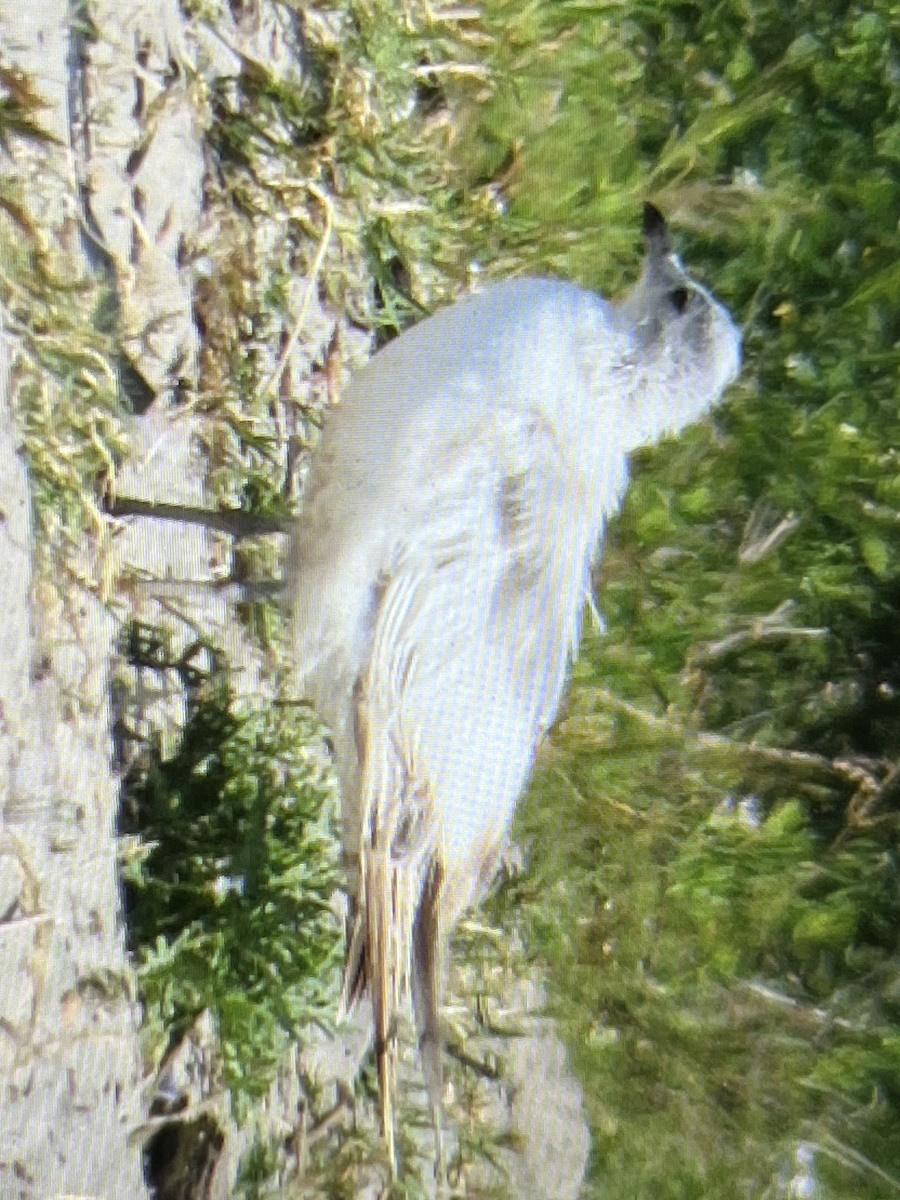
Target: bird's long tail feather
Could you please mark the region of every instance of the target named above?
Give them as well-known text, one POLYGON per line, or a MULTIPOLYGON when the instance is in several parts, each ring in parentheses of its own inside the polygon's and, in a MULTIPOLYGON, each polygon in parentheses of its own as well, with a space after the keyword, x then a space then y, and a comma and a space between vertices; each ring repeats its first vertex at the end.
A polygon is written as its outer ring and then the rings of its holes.
MULTIPOLYGON (((439 1015, 444 954, 440 919, 442 872, 436 863, 424 872, 407 862, 397 862, 387 850, 369 846, 364 854, 361 873, 364 946, 348 958, 348 974, 345 978, 345 998, 349 1008, 360 991, 359 971, 363 970, 372 1005, 382 1129, 393 1176, 397 1173, 395 1106, 399 1018, 412 986, 420 1050, 435 1125, 438 1172, 442 1171, 441 1114, 442 1075, 439 1015)), ((359 927, 351 936, 351 946, 360 940, 359 927)))
POLYGON ((428 872, 417 909, 413 931, 413 998, 419 1037, 419 1049, 430 1100, 435 1137, 436 1172, 439 1179, 443 1177, 442 1101, 443 1085, 440 1028, 440 1015, 445 953, 442 913, 443 867, 435 860, 428 872))
POLYGON ((397 1170, 393 1105, 396 1085, 397 1029, 402 982, 402 947, 399 941, 395 913, 398 897, 397 868, 392 864, 388 850, 373 850, 366 856, 363 878, 366 927, 366 967, 373 1011, 373 1019, 381 1112, 382 1133, 386 1144, 392 1176, 397 1170))

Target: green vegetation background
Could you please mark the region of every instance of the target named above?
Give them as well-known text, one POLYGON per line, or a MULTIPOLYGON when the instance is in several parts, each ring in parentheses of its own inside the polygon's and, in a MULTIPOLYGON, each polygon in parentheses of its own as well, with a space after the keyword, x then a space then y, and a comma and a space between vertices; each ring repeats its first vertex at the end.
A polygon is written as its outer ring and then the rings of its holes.
POLYGON ((637 200, 648 194, 674 219, 685 259, 731 308, 745 329, 745 370, 722 411, 680 440, 639 456, 624 513, 611 532, 598 583, 605 630, 588 630, 568 705, 518 826, 531 852, 531 869, 508 898, 529 913, 536 951, 554 964, 554 1001, 584 1085, 594 1136, 591 1195, 611 1198, 770 1196, 884 1197, 900 1193, 900 970, 896 762, 900 724, 900 395, 897 384, 900 115, 896 4, 654 3, 623 6, 591 3, 489 4, 497 85, 488 101, 470 109, 457 154, 467 170, 495 181, 505 209, 499 236, 535 266, 611 290, 632 261, 637 200))

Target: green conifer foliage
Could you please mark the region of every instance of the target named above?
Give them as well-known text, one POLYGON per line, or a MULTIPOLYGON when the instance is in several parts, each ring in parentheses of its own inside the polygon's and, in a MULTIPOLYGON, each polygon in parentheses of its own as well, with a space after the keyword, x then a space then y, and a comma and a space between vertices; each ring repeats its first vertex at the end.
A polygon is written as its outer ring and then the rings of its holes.
POLYGON ((338 876, 334 835, 330 825, 336 795, 310 713, 296 706, 255 707, 237 703, 221 682, 207 685, 195 698, 180 740, 170 755, 151 751, 132 772, 126 787, 126 808, 141 831, 143 853, 129 869, 129 935, 138 958, 146 1037, 157 1061, 167 1045, 175 1046, 202 1015, 211 1019, 215 1037, 217 1082, 229 1090, 238 1119, 248 1114, 250 1101, 266 1094, 289 1042, 314 1020, 327 1020, 334 1011, 341 940, 332 902, 338 876))
POLYGON ((685 259, 729 304, 745 327, 745 371, 722 411, 683 439, 637 457, 632 488, 597 580, 605 629, 588 628, 572 692, 519 828, 531 851, 531 871, 506 894, 527 911, 539 945, 556 965, 556 1001, 583 1081, 594 1133, 593 1195, 605 1197, 887 1197, 900 1193, 900 1007, 897 745, 900 732, 900 431, 898 262, 900 108, 895 5, 647 2, 625 7, 565 2, 527 7, 491 2, 498 84, 489 100, 470 114, 461 152, 498 190, 507 244, 536 264, 613 291, 634 255, 637 201, 647 194, 673 218, 685 259))

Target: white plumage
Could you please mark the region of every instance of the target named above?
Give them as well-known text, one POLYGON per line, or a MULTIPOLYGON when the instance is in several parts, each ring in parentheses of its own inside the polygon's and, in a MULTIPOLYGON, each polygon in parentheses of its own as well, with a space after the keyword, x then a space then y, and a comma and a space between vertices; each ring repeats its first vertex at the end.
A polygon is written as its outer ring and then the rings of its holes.
POLYGON ((438 1023, 444 940, 453 923, 490 885, 517 800, 530 775, 536 747, 557 709, 579 638, 580 619, 606 518, 616 510, 626 484, 628 451, 687 424, 713 404, 739 369, 739 336, 726 311, 687 277, 671 250, 663 218, 649 205, 644 212, 649 255, 642 279, 625 302, 618 306, 568 283, 529 278, 496 285, 428 318, 387 346, 360 372, 327 422, 292 543, 288 572, 293 617, 292 638, 300 684, 330 726, 343 793, 344 842, 357 916, 345 983, 350 1001, 366 983, 372 996, 385 1134, 394 1162, 392 1094, 396 1016, 411 983, 426 1071, 436 1109, 441 1085, 438 1023))

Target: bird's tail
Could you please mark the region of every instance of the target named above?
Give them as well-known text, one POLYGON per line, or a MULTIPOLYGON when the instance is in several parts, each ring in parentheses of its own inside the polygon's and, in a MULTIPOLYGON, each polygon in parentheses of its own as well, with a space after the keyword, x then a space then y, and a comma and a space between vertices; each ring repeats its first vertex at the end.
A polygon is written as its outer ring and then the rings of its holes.
POLYGON ((416 759, 416 740, 404 722, 404 696, 416 673, 415 658, 405 651, 404 626, 416 597, 418 576, 407 574, 385 584, 381 597, 368 675, 354 687, 354 733, 360 772, 360 851, 357 925, 350 942, 344 993, 351 999, 367 987, 371 998, 381 1105, 381 1123, 393 1173, 397 1171, 394 1106, 397 1066, 397 1031, 402 1008, 407 1004, 412 980, 424 1062, 433 1104, 439 1098, 440 1064, 438 1017, 442 960, 439 916, 441 889, 439 824, 428 776, 416 759))
POLYGON ((402 887, 398 869, 391 861, 390 850, 372 850, 363 858, 363 885, 365 924, 365 961, 372 1006, 381 1113, 381 1123, 392 1173, 396 1174, 397 1168, 393 1106, 396 1086, 397 1030, 400 1006, 405 988, 409 953, 399 924, 403 914, 402 887))
POLYGON ((347 1012, 366 989, 372 1004, 382 1129, 393 1176, 397 1171, 395 1111, 398 1029, 401 1012, 408 1002, 411 984, 423 1071, 430 1097, 436 1137, 438 1172, 442 1171, 441 1111, 442 1073, 439 1023, 444 959, 441 913, 442 870, 434 861, 426 871, 416 861, 398 861, 388 850, 370 845, 363 850, 360 878, 360 905, 350 934, 341 1008, 347 1012))
POLYGON ((442 1104, 443 1082, 439 1015, 441 1007, 446 955, 443 914, 444 902, 444 871, 440 862, 434 859, 424 881, 413 927, 413 998, 419 1038, 419 1047, 423 1070, 430 1098, 432 1120, 435 1134, 436 1172, 438 1180, 444 1178, 444 1162, 442 1132, 442 1104))

